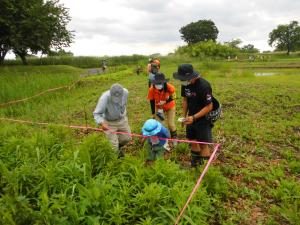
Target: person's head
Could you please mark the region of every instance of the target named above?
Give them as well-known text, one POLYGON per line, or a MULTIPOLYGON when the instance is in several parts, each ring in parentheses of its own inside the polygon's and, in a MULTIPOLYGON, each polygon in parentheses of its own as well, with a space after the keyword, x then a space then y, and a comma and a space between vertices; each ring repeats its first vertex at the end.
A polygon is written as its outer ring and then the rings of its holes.
POLYGON ((152 63, 153 61, 152 57, 151 59, 150 57, 148 60, 148 63, 152 63))
POLYGON ((156 75, 155 73, 154 80, 153 79, 152 83, 156 89, 161 90, 165 87, 165 85, 169 80, 170 79, 166 79, 164 74, 162 73, 157 73, 156 75))
POLYGON ((121 103, 124 92, 124 90, 122 86, 120 84, 116 83, 112 85, 110 89, 110 94, 111 98, 114 103, 121 103))
POLYGON ((162 127, 161 122, 160 124, 157 120, 153 119, 148 119, 144 124, 142 128, 142 134, 145 136, 155 136, 161 131, 162 127))
POLYGON ((180 80, 182 85, 186 86, 187 85, 191 83, 194 80, 199 77, 199 73, 194 70, 192 65, 190 64, 182 64, 178 66, 178 68, 177 72, 174 72, 173 75, 174 78, 180 80))
POLYGON ((160 61, 158 59, 154 59, 153 62, 154 63, 158 66, 159 69, 160 67, 160 61))

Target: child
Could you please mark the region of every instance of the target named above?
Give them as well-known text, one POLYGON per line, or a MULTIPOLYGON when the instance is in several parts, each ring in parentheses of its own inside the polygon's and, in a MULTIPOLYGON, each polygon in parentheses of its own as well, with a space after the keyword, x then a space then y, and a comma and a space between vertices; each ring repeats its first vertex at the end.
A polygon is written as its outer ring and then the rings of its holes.
MULTIPOLYGON (((150 100, 151 111, 152 113, 152 118, 159 117, 160 121, 164 121, 165 119, 165 114, 167 119, 166 122, 172 138, 175 139, 177 138, 177 134, 175 122, 174 121, 176 113, 175 106, 175 102, 176 94, 174 86, 170 84, 163 73, 158 73, 154 76, 154 80, 152 82, 153 85, 149 88, 148 93, 147 99, 150 100)), ((177 143, 174 139, 173 143, 173 147, 177 145, 177 143)))
POLYGON ((163 139, 158 139, 161 138, 170 138, 169 132, 161 123, 154 119, 148 119, 144 124, 142 128, 142 133, 143 135, 148 137, 148 141, 147 150, 148 151, 147 162, 152 161, 153 161, 157 158, 163 157, 164 155, 165 150, 169 150, 168 143, 168 141, 163 139))

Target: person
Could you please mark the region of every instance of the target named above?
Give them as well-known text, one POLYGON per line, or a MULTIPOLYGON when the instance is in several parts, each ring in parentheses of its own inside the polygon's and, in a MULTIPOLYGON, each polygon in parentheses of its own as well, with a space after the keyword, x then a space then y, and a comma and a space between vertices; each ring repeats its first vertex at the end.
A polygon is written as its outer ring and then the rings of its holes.
MULTIPOLYGON (((160 120, 160 121, 164 121, 165 120, 165 116, 166 114, 167 121, 167 125, 170 131, 171 137, 171 138, 176 139, 177 135, 176 126, 174 121, 176 112, 175 107, 175 102, 176 94, 174 86, 167 82, 170 81, 164 77, 166 76, 162 73, 157 73, 154 77, 153 81, 152 82, 153 85, 149 88, 147 98, 150 102, 152 117, 156 119, 156 115, 160 120)), ((173 139, 173 146, 177 146, 177 141, 173 139)))
POLYGON ((93 113, 96 123, 101 126, 112 146, 118 154, 118 157, 124 157, 124 152, 122 149, 123 146, 128 143, 131 139, 130 135, 131 131, 128 122, 126 107, 128 95, 128 89, 123 88, 120 84, 116 83, 111 86, 110 90, 104 92, 99 99, 96 107, 93 113), (116 134, 113 132, 125 132, 128 134, 116 134))
MULTIPOLYGON (((212 89, 210 83, 201 77, 200 77, 199 73, 194 70, 192 64, 180 64, 177 71, 173 73, 173 77, 181 81, 181 95, 183 98, 182 106, 183 108, 183 117, 185 117, 182 123, 186 126, 186 131, 187 139, 194 141, 207 142, 212 142, 212 124, 210 120, 206 119, 206 115, 213 109, 213 100, 212 89)), ((203 161, 209 159, 210 153, 209 144, 201 144, 191 143, 191 166, 195 167, 205 162, 203 161)))
POLYGON ((153 59, 151 58, 149 58, 148 61, 147 68, 147 72, 150 73, 151 71, 151 63, 153 63, 153 59))
POLYGON ((136 69, 136 74, 139 75, 142 71, 142 69, 140 65, 138 65, 136 69))
POLYGON ((102 59, 101 62, 101 67, 103 72, 105 72, 105 71, 107 67, 106 63, 107 65, 106 59, 102 59))
POLYGON ((157 59, 149 59, 149 62, 147 66, 148 76, 148 87, 150 87, 155 75, 155 74, 159 73, 160 69, 160 61, 157 59))
POLYGON ((148 119, 144 124, 142 128, 142 134, 147 137, 147 163, 149 163, 155 160, 155 159, 163 157, 166 150, 169 150, 168 141, 164 139, 170 138, 169 133, 169 132, 161 123, 154 119, 148 119))

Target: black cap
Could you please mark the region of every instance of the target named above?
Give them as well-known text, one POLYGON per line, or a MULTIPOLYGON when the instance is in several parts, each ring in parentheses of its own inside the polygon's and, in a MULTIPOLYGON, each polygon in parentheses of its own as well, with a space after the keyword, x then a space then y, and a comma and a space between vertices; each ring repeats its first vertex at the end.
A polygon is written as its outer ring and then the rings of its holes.
POLYGON ((173 73, 173 77, 182 81, 190 80, 199 76, 199 73, 195 71, 194 70, 192 65, 190 64, 182 64, 178 66, 178 71, 173 73))

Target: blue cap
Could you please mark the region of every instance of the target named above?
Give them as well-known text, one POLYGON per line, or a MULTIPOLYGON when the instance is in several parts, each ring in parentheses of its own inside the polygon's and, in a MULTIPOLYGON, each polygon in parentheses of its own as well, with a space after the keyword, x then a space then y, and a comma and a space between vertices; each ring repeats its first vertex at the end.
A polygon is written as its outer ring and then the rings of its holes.
POLYGON ((160 124, 157 120, 153 119, 148 119, 144 124, 142 128, 142 134, 145 136, 153 136, 160 132, 162 128, 161 122, 160 124))

